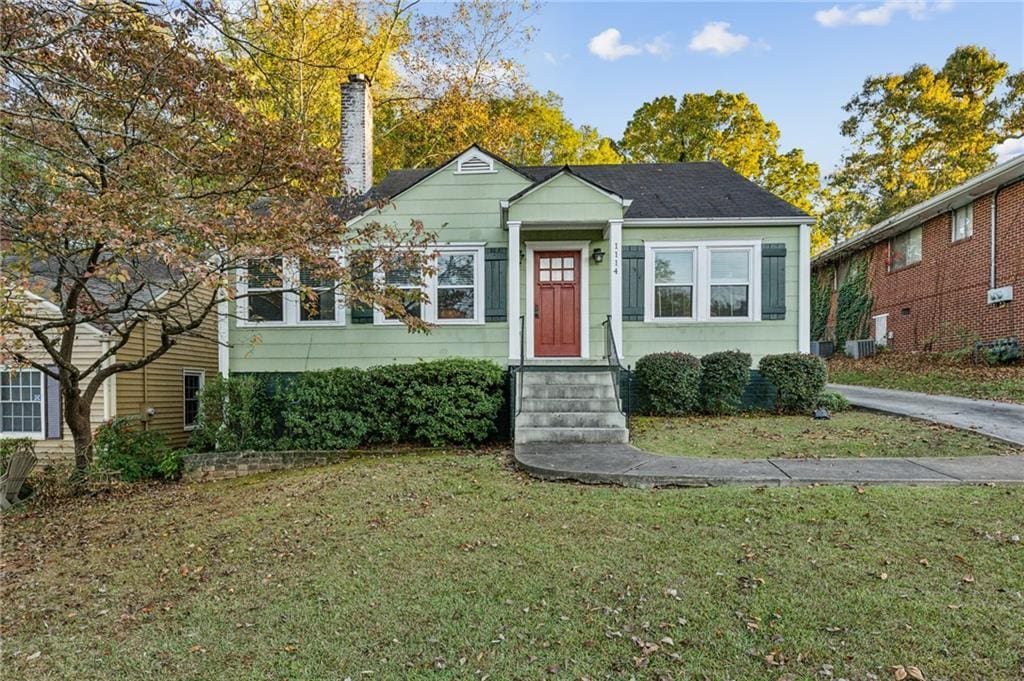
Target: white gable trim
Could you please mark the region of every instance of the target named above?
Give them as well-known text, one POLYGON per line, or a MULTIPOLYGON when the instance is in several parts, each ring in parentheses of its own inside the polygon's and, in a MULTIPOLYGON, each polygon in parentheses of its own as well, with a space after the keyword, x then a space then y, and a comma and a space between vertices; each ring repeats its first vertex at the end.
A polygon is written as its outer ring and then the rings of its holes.
POLYGON ((492 174, 497 172, 494 166, 495 159, 475 146, 473 146, 454 160, 455 166, 454 174, 458 175, 463 174, 492 174))
MULTIPOLYGON (((448 169, 462 157, 475 150, 479 154, 491 159, 493 164, 495 160, 506 168, 523 178, 529 183, 534 183, 533 179, 517 168, 506 163, 490 155, 475 144, 455 158, 449 160, 396 194, 387 199, 387 205, 393 205, 397 198, 409 191, 421 185, 432 177, 448 169)), ((347 220, 346 225, 351 226, 368 217, 382 214, 382 208, 374 206, 347 220)), ((454 174, 480 174, 478 173, 459 173, 454 174)))
POLYGON ((626 199, 615 193, 608 191, 577 175, 567 169, 563 168, 544 180, 535 184, 518 196, 506 202, 502 202, 502 207, 507 207, 524 199, 536 191, 539 190, 562 175, 567 175, 586 187, 619 204, 625 209, 631 205, 633 199, 626 199))

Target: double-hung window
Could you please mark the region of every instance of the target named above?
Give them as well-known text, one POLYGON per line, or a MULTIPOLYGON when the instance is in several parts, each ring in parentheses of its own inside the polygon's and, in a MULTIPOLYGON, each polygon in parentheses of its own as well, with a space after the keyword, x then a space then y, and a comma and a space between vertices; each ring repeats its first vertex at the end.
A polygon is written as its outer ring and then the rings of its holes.
POLYGON ((329 322, 336 321, 339 315, 335 282, 319 275, 310 267, 303 265, 300 269, 299 283, 303 296, 299 303, 299 322, 329 322))
MULTIPOLYGON (((401 301, 406 314, 411 317, 424 319, 424 309, 426 305, 423 299, 423 292, 425 285, 425 278, 423 273, 408 267, 395 267, 384 271, 384 280, 385 286, 395 292, 401 301)), ((382 314, 382 321, 392 323, 401 323, 400 317, 389 310, 382 314)))
POLYGON ((443 249, 438 251, 436 266, 437 272, 434 284, 435 291, 431 298, 435 303, 436 314, 434 321, 439 324, 453 323, 475 323, 481 321, 482 293, 480 289, 482 280, 482 255, 479 249, 443 249))
POLYGON ((43 414, 44 386, 42 373, 34 369, 27 369, 11 371, 0 367, 0 435, 11 437, 44 437, 44 418, 43 414))
POLYGON ((968 204, 954 210, 952 216, 952 241, 959 241, 970 237, 973 233, 973 204, 968 204))
POLYGON ((665 248, 654 251, 654 318, 668 320, 691 319, 695 318, 695 257, 698 250, 691 248, 665 248))
POLYGON ((889 244, 889 272, 899 270, 921 261, 922 257, 922 230, 920 226, 891 238, 889 244))
POLYGON ((760 313, 759 267, 760 243, 755 241, 708 241, 704 242, 647 242, 645 258, 645 319, 649 322, 694 322, 749 321, 757 319, 760 313))
MULTIPOLYGON (((434 249, 431 267, 435 272, 430 275, 400 267, 385 270, 382 276, 384 284, 395 291, 404 301, 407 314, 438 325, 474 324, 483 322, 483 248, 474 246, 450 246, 434 249)), ((402 324, 401 320, 393 313, 377 310, 375 314, 375 324, 402 324)))
POLYGON ((316 268, 302 264, 295 258, 278 258, 249 261, 239 288, 239 295, 243 296, 239 306, 240 316, 243 324, 327 325, 344 323, 344 311, 337 293, 336 282, 327 278, 316 268))
POLYGON ((204 384, 205 372, 201 370, 195 370, 187 369, 183 371, 183 392, 184 426, 185 430, 191 430, 196 427, 198 420, 200 401, 200 393, 204 384))
POLYGON ((268 260, 250 261, 246 272, 247 294, 246 303, 248 320, 254 322, 285 322, 285 290, 283 258, 273 258, 268 260))
POLYGON ((711 248, 709 252, 709 274, 710 280, 709 315, 713 318, 749 318, 752 262, 752 248, 729 248, 723 249, 711 248))

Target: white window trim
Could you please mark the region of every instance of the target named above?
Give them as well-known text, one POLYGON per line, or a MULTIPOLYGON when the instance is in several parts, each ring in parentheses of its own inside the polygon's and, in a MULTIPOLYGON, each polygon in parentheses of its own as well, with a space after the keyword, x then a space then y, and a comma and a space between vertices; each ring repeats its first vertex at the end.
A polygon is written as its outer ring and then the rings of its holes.
MULTIPOLYGON (((484 283, 484 245, 446 244, 420 250, 425 254, 436 255, 461 253, 474 255, 474 316, 470 319, 438 319, 437 314, 437 305, 438 277, 436 273, 425 279, 421 288, 427 298, 421 303, 421 319, 425 322, 441 326, 478 326, 484 324, 484 298, 485 294, 484 283)), ((374 307, 374 326, 406 326, 402 319, 387 319, 384 310, 374 307)), ((374 275, 377 282, 383 283, 384 273, 378 270, 374 275)))
POLYGON ((198 421, 190 425, 185 420, 187 413, 186 406, 184 381, 186 377, 191 375, 200 377, 199 386, 200 392, 205 386, 205 370, 199 369, 186 368, 182 370, 182 395, 183 417, 183 431, 194 431, 198 426, 198 421))
MULTIPOLYGON (((672 247, 664 246, 651 250, 651 265, 645 273, 645 281, 651 281, 649 297, 645 290, 645 310, 650 306, 651 312, 651 318, 660 322, 684 322, 693 321, 697 319, 701 303, 704 297, 699 290, 698 272, 699 268, 700 251, 697 247, 689 246, 672 247), (663 284, 661 286, 691 286, 691 304, 692 314, 687 317, 656 317, 654 313, 655 295, 658 284, 655 279, 656 264, 654 260, 655 251, 682 253, 692 253, 692 271, 693 275, 689 283, 663 284)), ((647 259, 645 258, 645 268, 647 259)))
POLYGON ((973 236, 973 203, 969 203, 951 210, 951 243, 959 242, 967 239, 973 236), (957 214, 965 209, 970 217, 970 230, 962 236, 957 236, 957 214))
MULTIPOLYGON (((41 416, 40 422, 41 426, 41 430, 37 432, 29 431, 4 431, 0 430, 0 439, 21 439, 42 440, 46 439, 47 417, 47 397, 46 390, 47 376, 41 371, 34 368, 22 368, 13 370, 17 373, 23 372, 32 372, 40 374, 41 416)), ((5 372, 10 372, 6 367, 0 366, 0 371, 5 372)))
MULTIPOLYGON (((300 284, 299 260, 294 257, 285 257, 283 263, 283 279, 282 283, 283 295, 283 317, 281 321, 249 320, 248 315, 249 306, 247 295, 250 289, 246 279, 246 272, 244 268, 236 269, 236 290, 239 298, 236 300, 237 326, 242 327, 295 327, 344 326, 347 311, 341 295, 335 294, 335 320, 301 320, 300 315, 301 300, 299 293, 295 290, 300 284)), ((344 254, 338 254, 334 256, 344 265, 344 254)), ((265 289, 271 291, 277 289, 265 289)))
POLYGON ((757 240, 702 240, 698 241, 645 241, 645 248, 645 316, 644 323, 661 324, 688 324, 701 323, 720 324, 761 322, 761 252, 762 242, 757 240), (695 252, 694 316, 687 318, 670 318, 654 317, 654 286, 655 252, 659 250, 691 250, 695 252), (744 317, 712 317, 710 313, 710 253, 714 250, 735 250, 748 249, 751 259, 748 310, 748 315, 744 317))

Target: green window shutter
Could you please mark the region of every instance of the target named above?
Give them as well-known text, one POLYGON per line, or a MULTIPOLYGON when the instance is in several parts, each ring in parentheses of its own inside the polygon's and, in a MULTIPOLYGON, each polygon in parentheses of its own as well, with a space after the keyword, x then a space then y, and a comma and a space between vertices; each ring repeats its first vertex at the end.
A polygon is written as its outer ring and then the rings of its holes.
POLYGON ((622 321, 644 321, 644 282, 645 270, 644 259, 645 255, 644 246, 623 246, 622 251, 622 321))
POLYGON ((786 252, 786 245, 781 243, 766 243, 762 245, 761 281, 761 316, 763 320, 781 320, 786 318, 786 292, 785 288, 786 252))
POLYGON ((508 249, 504 247, 485 248, 484 288, 485 294, 485 322, 502 322, 507 321, 507 299, 508 249))
MULTIPOLYGON (((351 306, 351 324, 372 324, 374 320, 374 312, 372 306, 359 303, 357 303, 351 306)), ((363 263, 353 260, 351 266, 353 269, 353 278, 356 280, 367 279, 373 276, 372 267, 369 263, 363 263)))

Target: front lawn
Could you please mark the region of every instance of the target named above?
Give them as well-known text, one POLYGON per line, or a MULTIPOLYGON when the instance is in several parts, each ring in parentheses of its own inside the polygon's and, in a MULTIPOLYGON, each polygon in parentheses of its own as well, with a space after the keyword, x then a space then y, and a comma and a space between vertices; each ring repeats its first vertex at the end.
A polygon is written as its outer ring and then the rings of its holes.
POLYGON ((755 459, 784 458, 968 456, 986 454, 1024 453, 1022 449, 976 434, 941 425, 857 410, 833 414, 831 420, 815 420, 808 416, 788 416, 757 414, 744 414, 726 417, 642 417, 631 420, 631 432, 634 446, 649 452, 667 455, 755 459))
POLYGON ((916 665, 928 679, 1020 679, 1023 660, 1024 487, 724 488, 650 491, 538 482, 517 474, 501 456, 409 456, 356 459, 330 468, 295 471, 213 484, 152 486, 122 498, 84 499, 25 518, 4 518, 2 595, 4 679, 124 678, 453 679, 620 678, 811 679, 827 669, 835 679, 893 678, 892 665, 916 665))
POLYGON ((925 354, 885 353, 875 357, 858 360, 837 356, 828 361, 830 383, 858 385, 994 400, 1024 404, 1024 365, 990 367, 967 364, 937 353, 925 354))

